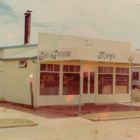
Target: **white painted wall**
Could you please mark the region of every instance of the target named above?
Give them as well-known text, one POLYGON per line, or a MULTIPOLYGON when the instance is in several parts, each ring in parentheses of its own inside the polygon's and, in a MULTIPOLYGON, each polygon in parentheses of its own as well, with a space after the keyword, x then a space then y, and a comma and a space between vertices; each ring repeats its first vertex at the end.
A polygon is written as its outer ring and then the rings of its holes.
POLYGON ((4 68, 3 61, 0 61, 0 97, 1 101, 3 98, 3 94, 4 94, 3 90, 4 86, 4 68))
POLYGON ((33 91, 35 96, 36 94, 36 63, 34 63, 30 60, 27 61, 27 68, 19 68, 18 66, 19 60, 7 60, 6 62, 5 60, 4 77, 4 92, 3 96, 5 100, 12 102, 20 103, 25 104, 31 104, 30 97, 30 92, 29 81, 30 79, 29 77, 32 73, 33 77, 31 80, 33 81, 33 91))
POLYGON ((85 38, 72 36, 64 35, 49 33, 40 33, 38 34, 39 46, 39 50, 49 50, 58 49, 75 48, 83 48, 88 47, 92 48, 101 49, 112 50, 117 51, 119 50, 123 52, 125 51, 130 52, 131 50, 131 44, 129 43, 115 41, 99 40, 101 39, 85 38))
MULTIPOLYGON (((55 50, 57 50, 61 52, 64 51, 68 51, 72 54, 68 57, 56 57, 56 59, 54 60, 82 60, 97 61, 114 62, 129 63, 129 61, 128 60, 131 55, 131 44, 122 42, 110 41, 95 39, 84 38, 69 36, 60 35, 56 34, 46 33, 39 33, 39 52, 46 52, 50 55, 49 56, 52 54, 55 54, 55 50), (99 58, 99 56, 101 52, 105 52, 104 57, 107 57, 105 58, 99 58), (114 56, 112 58, 108 57, 108 55, 114 56)), ((50 60, 54 61, 50 56, 43 60, 50 60)))

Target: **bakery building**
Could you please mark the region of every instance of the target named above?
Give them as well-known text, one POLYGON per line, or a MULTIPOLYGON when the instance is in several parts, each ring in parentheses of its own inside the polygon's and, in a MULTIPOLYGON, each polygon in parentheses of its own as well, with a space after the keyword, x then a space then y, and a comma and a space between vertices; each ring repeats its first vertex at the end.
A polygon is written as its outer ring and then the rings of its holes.
POLYGON ((7 101, 30 105, 31 103, 31 96, 33 93, 33 101, 34 107, 44 106, 51 105, 73 105, 78 104, 93 103, 98 104, 111 103, 130 102, 131 98, 131 71, 132 65, 130 61, 130 57, 132 57, 131 44, 123 42, 111 41, 97 39, 77 37, 73 36, 64 35, 49 33, 39 33, 38 38, 38 44, 32 45, 25 45, 1 48, 0 51, 1 59, 1 67, 0 76, 1 80, 0 81, 3 85, 0 91, 1 98, 7 101))

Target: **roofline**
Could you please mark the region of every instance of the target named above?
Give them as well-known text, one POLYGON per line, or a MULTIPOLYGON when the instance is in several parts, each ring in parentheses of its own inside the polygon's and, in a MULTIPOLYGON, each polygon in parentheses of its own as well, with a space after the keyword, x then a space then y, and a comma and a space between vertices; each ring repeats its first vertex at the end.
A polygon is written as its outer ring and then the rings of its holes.
POLYGON ((100 42, 100 40, 114 43, 119 43, 130 44, 128 45, 132 46, 132 43, 130 42, 123 41, 119 40, 115 40, 100 38, 95 38, 91 36, 85 35, 87 36, 83 35, 85 36, 80 35, 68 34, 63 33, 51 32, 38 32, 38 34, 48 34, 53 35, 66 36, 71 37, 78 38, 86 40, 88 39, 91 40, 99 40, 100 42))
POLYGON ((37 44, 26 44, 28 45, 22 44, 24 45, 20 45, 10 46, 4 46, 2 47, 1 45, 0 49, 8 49, 21 48, 26 47, 24 48, 31 47, 37 47, 39 45, 37 44))
POLYGON ((33 56, 31 57, 27 57, 15 58, 0 58, 1 61, 11 60, 15 60, 28 59, 37 59, 37 56, 33 56))

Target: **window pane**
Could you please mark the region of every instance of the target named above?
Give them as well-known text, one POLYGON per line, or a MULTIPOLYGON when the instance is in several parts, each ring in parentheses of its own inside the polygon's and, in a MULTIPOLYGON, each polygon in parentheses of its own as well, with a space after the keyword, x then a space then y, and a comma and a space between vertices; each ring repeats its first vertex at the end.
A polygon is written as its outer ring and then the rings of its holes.
POLYGON ((60 71, 60 65, 54 65, 54 71, 60 71))
POLYGON ((126 68, 126 73, 129 74, 129 68, 126 68))
POLYGON ((40 71, 46 71, 46 64, 41 64, 40 67, 40 71))
POLYGON ((98 70, 99 73, 103 73, 103 67, 99 67, 98 70))
POLYGON ((90 72, 90 93, 94 93, 94 72, 90 72))
POLYGON ((116 73, 120 73, 120 68, 116 68, 116 73))
POLYGON ((125 73, 125 69, 123 68, 121 68, 121 72, 122 74, 125 73))
POLYGON ((80 66, 76 66, 76 72, 80 72, 80 66))
POLYGON ((53 71, 53 64, 47 64, 47 71, 53 71))
POLYGON ((70 65, 70 72, 75 72, 75 66, 74 65, 70 65))
POLYGON ((113 73, 113 67, 99 67, 98 70, 99 73, 113 73))
POLYGON ((116 73, 121 74, 129 74, 129 68, 116 68, 116 73))
POLYGON ((64 73, 63 76, 63 95, 78 95, 80 91, 80 74, 78 73, 64 73))
POLYGON ((83 92, 84 94, 88 93, 88 72, 84 72, 83 75, 83 92))
POLYGON ((69 66, 68 65, 64 65, 63 68, 64 73, 65 72, 69 72, 69 66))
POLYGON ((109 74, 99 74, 98 79, 98 90, 99 94, 111 94, 112 93, 113 83, 113 75, 109 74))
POLYGON ((116 93, 128 93, 129 92, 128 87, 129 89, 129 79, 128 75, 116 75, 116 93))
POLYGON ((132 75, 133 80, 139 80, 139 72, 133 72, 132 75))
POLYGON ((40 95, 58 95, 59 93, 59 73, 51 73, 43 72, 45 73, 40 73, 40 95))
POLYGON ((104 69, 103 73, 108 73, 108 68, 106 67, 102 68, 104 69))
POLYGON ((107 69, 109 70, 108 73, 113 73, 113 69, 114 68, 110 67, 107 69))

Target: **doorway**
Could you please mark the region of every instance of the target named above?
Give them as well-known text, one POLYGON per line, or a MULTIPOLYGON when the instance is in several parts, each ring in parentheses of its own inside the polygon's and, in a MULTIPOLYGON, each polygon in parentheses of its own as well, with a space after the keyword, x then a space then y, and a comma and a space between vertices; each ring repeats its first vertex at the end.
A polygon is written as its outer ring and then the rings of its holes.
POLYGON ((83 72, 83 94, 94 94, 95 88, 95 73, 93 72, 83 72))

